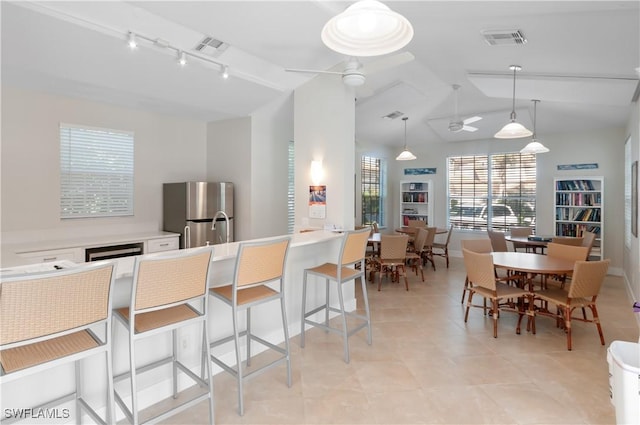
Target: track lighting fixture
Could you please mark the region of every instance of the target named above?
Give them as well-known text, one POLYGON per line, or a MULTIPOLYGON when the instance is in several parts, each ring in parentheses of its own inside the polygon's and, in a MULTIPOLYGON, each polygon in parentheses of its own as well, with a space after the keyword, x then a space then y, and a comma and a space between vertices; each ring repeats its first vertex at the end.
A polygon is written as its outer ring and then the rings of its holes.
POLYGON ((178 64, 184 67, 187 63, 188 59, 194 58, 203 62, 207 62, 216 65, 220 70, 220 76, 224 79, 229 78, 228 65, 222 63, 200 54, 186 51, 172 44, 168 41, 163 39, 151 37, 130 31, 128 33, 128 44, 131 49, 137 48, 139 39, 143 40, 149 43, 151 47, 155 48, 157 50, 167 50, 174 51, 176 55, 178 64))

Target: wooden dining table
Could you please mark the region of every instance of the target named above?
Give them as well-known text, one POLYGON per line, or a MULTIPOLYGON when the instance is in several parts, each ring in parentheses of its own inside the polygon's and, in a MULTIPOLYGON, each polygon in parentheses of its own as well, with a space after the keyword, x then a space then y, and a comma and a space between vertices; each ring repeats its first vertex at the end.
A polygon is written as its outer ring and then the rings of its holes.
POLYGON ((531 239, 527 236, 516 236, 506 235, 505 240, 514 244, 517 245, 525 246, 527 251, 531 250, 535 253, 539 249, 543 254, 547 244, 551 241, 551 237, 544 237, 541 240, 531 239))
MULTIPOLYGON (((411 235, 415 235, 416 232, 419 227, 401 226, 403 227, 397 228, 395 230, 396 232, 411 235)), ((444 234, 448 232, 448 229, 440 228, 436 228, 436 234, 444 234)))
POLYGON ((494 267, 505 269, 509 271, 520 273, 526 276, 526 285, 529 290, 533 290, 533 278, 538 275, 559 275, 572 273, 575 261, 532 253, 516 252, 492 252, 494 267))

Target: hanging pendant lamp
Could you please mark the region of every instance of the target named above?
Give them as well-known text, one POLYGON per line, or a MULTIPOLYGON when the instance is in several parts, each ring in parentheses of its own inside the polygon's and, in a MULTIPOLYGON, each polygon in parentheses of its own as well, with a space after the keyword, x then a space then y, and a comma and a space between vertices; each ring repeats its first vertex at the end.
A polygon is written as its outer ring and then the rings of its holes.
POLYGON ((330 19, 322 29, 321 38, 324 44, 331 49, 339 53, 350 56, 377 56, 387 54, 399 50, 410 42, 414 33, 411 23, 404 17, 380 2, 375 0, 361 0, 351 5, 343 12, 330 19))
POLYGON ((406 128, 408 117, 403 117, 402 119, 404 122, 404 149, 396 158, 396 160, 400 161, 415 160, 417 157, 413 154, 407 149, 407 145, 406 128))
POLYGON ((537 113, 536 109, 537 103, 541 101, 535 99, 531 101, 534 102, 534 114, 533 129, 533 133, 531 142, 526 145, 519 153, 532 154, 536 154, 549 152, 549 149, 539 142, 537 141, 536 136, 536 117, 537 113))
POLYGON ((512 111, 510 116, 511 122, 506 125, 498 132, 493 136, 496 138, 505 139, 520 138, 532 136, 533 133, 521 124, 516 122, 515 101, 515 94, 516 72, 522 69, 517 65, 511 65, 510 68, 513 72, 513 96, 512 111))

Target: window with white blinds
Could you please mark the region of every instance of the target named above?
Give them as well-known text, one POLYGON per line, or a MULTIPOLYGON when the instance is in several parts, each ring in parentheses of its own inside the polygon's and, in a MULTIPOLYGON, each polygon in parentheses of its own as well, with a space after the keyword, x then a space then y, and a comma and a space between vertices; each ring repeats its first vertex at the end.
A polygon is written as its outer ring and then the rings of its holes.
POLYGON ((448 222, 458 229, 482 230, 491 229, 505 231, 511 226, 529 226, 535 228, 536 206, 536 157, 532 154, 508 153, 504 154, 448 157, 448 222))
POLYGON ((288 147, 288 192, 287 205, 288 233, 291 234, 294 232, 295 218, 295 150, 294 142, 289 140, 288 147))
POLYGON ((134 171, 134 134, 130 132, 66 124, 60 123, 61 219, 72 218, 129 216, 134 214, 133 199, 134 185, 133 181, 134 171))
POLYGON ((361 156, 361 181, 362 203, 362 225, 369 225, 375 222, 380 226, 384 226, 385 222, 384 199, 385 195, 384 190, 385 187, 384 182, 385 177, 383 164, 381 159, 367 156, 361 156))

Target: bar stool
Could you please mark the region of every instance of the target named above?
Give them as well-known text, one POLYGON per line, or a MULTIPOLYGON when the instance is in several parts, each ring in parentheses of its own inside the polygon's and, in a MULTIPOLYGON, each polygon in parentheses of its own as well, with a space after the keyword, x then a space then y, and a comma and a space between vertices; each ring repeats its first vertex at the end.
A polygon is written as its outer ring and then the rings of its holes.
POLYGON ((209 292, 212 297, 220 300, 232 308, 233 334, 210 343, 210 348, 214 348, 234 340, 236 363, 236 369, 221 360, 222 355, 209 354, 212 361, 237 379, 239 414, 244 415, 243 388, 244 381, 249 379, 285 361, 287 368, 287 385, 291 388, 291 371, 288 326, 286 317, 284 291, 284 272, 290 241, 288 237, 259 242, 241 243, 239 247, 232 284, 211 288, 209 292), (251 328, 251 308, 275 300, 280 300, 285 349, 279 347, 252 333, 251 328), (249 368, 251 361, 251 341, 257 342, 281 354, 277 359, 248 373, 243 372, 240 344, 240 340, 242 336, 246 337, 246 364, 249 368), (238 313, 246 311, 246 327, 245 331, 239 331, 238 320, 238 313), (274 289, 266 284, 277 283, 278 289, 274 289))
POLYGON ((305 324, 309 324, 343 336, 344 352, 344 362, 349 364, 350 358, 349 353, 348 338, 364 327, 367 327, 367 342, 370 346, 372 342, 370 314, 365 278, 365 253, 369 235, 369 229, 347 231, 343 236, 337 263, 326 263, 309 269, 305 269, 303 283, 301 333, 301 347, 305 346, 305 324), (365 308, 365 315, 345 311, 342 289, 343 284, 360 277, 365 308), (306 312, 306 300, 307 282, 310 275, 325 279, 326 289, 325 303, 306 312), (330 281, 336 282, 339 304, 339 308, 330 306, 330 281), (336 312, 340 314, 343 328, 339 329, 329 326, 329 312, 336 312), (348 330, 346 320, 347 316, 364 321, 352 330, 348 330), (308 318, 323 310, 325 311, 325 319, 324 323, 317 322, 308 318), (354 268, 359 263, 361 268, 354 268))
POLYGON ((145 255, 136 257, 133 275, 133 283, 129 307, 125 307, 114 310, 114 318, 128 331, 129 371, 114 377, 115 383, 129 377, 131 392, 131 409, 129 409, 118 391, 114 391, 116 402, 132 424, 161 421, 194 405, 208 398, 210 423, 214 423, 213 389, 210 363, 205 359, 209 340, 208 331, 208 314, 207 291, 213 247, 203 247, 145 255), (178 371, 181 371, 200 386, 207 388, 173 407, 141 422, 137 386, 137 375, 167 364, 172 364, 172 381, 173 399, 178 398, 178 371), (196 324, 202 324, 202 352, 201 377, 195 374, 178 359, 177 329, 191 326, 196 324), (166 332, 172 332, 172 351, 171 355, 143 366, 136 365, 136 341, 166 332))
POLYGON ((0 385, 68 363, 74 363, 76 385, 74 391, 55 400, 36 406, 34 410, 52 407, 76 399, 76 423, 81 423, 82 411, 86 412, 95 423, 106 424, 115 423, 112 380, 111 343, 111 299, 116 265, 107 261, 101 261, 62 270, 3 278, 1 282, 0 299, 0 360, 1 366, 0 385), (81 360, 97 354, 105 354, 107 378, 105 420, 83 399, 81 360))

